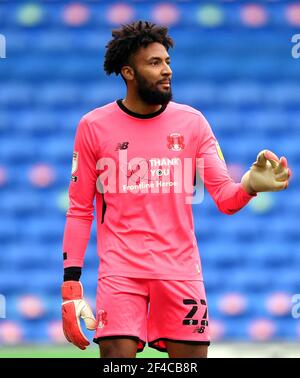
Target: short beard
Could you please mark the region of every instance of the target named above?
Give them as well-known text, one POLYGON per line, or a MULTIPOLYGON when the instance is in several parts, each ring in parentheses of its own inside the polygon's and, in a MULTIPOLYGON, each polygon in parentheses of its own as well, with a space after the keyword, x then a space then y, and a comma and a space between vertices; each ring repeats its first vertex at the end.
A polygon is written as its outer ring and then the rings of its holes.
POLYGON ((163 92, 156 88, 149 85, 146 79, 142 76, 135 70, 135 76, 137 84, 137 91, 139 96, 146 104, 151 105, 167 105, 172 99, 172 94, 171 83, 170 85, 170 89, 167 91, 163 92))

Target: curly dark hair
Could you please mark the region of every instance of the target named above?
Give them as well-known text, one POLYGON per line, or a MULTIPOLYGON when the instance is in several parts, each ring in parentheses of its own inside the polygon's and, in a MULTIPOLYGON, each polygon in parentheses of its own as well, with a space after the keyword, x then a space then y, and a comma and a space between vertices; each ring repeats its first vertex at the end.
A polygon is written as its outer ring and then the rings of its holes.
POLYGON ((104 65, 104 70, 108 76, 113 73, 117 75, 121 73, 121 70, 124 65, 132 64, 131 59, 134 53, 141 47, 147 47, 150 43, 157 42, 162 44, 167 50, 175 45, 172 39, 168 34, 168 28, 164 26, 160 26, 150 22, 140 20, 127 25, 123 25, 118 29, 114 29, 112 32, 113 39, 106 45, 107 50, 105 54, 104 65))

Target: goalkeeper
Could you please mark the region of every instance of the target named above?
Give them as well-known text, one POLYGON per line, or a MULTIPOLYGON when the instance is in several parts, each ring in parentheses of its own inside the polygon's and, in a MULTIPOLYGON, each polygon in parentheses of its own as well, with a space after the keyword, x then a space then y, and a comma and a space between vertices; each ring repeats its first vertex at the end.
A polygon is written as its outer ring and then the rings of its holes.
POLYGON ((171 84, 172 74, 169 49, 174 43, 166 28, 147 22, 139 21, 112 31, 113 39, 108 43, 105 56, 104 69, 107 74, 120 74, 127 85, 126 97, 98 108, 83 116, 77 128, 73 155, 72 176, 69 190, 70 204, 67 214, 63 243, 64 281, 62 288, 63 303, 62 307, 63 329, 67 340, 83 350, 90 344, 81 329, 80 318, 84 319, 86 327, 95 331, 94 341, 99 344, 101 357, 122 357, 133 358, 148 343, 150 347, 167 352, 171 358, 206 357, 210 342, 208 310, 198 248, 195 236, 191 204, 186 203, 186 194, 175 170, 187 160, 191 163, 191 172, 200 171, 205 185, 220 211, 229 214, 234 214, 245 206, 258 192, 279 191, 287 188, 290 175, 287 160, 266 149, 258 153, 257 160, 242 178, 241 183, 235 183, 230 177, 218 143, 207 121, 199 111, 189 106, 173 102, 171 84), (80 279, 94 212, 94 199, 96 199, 97 247, 100 260, 96 310, 95 318, 85 299, 80 279), (203 161, 203 173, 200 168, 203 161))

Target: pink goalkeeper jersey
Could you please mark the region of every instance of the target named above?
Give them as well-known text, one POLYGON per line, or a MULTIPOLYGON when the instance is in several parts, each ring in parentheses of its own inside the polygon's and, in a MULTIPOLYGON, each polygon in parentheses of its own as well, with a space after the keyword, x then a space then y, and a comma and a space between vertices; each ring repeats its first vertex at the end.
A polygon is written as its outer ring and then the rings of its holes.
POLYGON ((240 183, 234 183, 230 177, 219 146, 209 124, 200 112, 188 106, 171 102, 159 111, 150 115, 140 116, 127 110, 120 100, 88 112, 81 120, 77 130, 73 155, 72 176, 69 190, 70 204, 67 214, 63 245, 64 257, 64 267, 78 266, 82 267, 92 224, 94 209, 94 200, 96 197, 97 247, 100 259, 99 278, 114 275, 154 279, 193 280, 202 280, 201 264, 195 236, 192 211, 192 193, 196 169, 200 174, 206 188, 221 211, 231 215, 243 207, 254 197, 245 192, 240 183))

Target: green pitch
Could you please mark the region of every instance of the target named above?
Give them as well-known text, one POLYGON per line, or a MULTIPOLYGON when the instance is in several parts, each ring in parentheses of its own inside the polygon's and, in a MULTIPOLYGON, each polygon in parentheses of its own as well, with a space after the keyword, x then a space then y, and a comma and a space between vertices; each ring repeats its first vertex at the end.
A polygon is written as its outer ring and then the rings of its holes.
MULTIPOLYGON (((97 346, 91 346, 84 351, 82 351, 74 347, 66 345, 67 346, 53 346, 35 345, 37 346, 27 345, 29 346, 13 347, 0 347, 0 358, 99 358, 99 351, 97 346)), ((155 350, 151 348, 145 347, 144 351, 137 354, 137 358, 166 358, 168 357, 167 353, 163 353, 155 350)))

